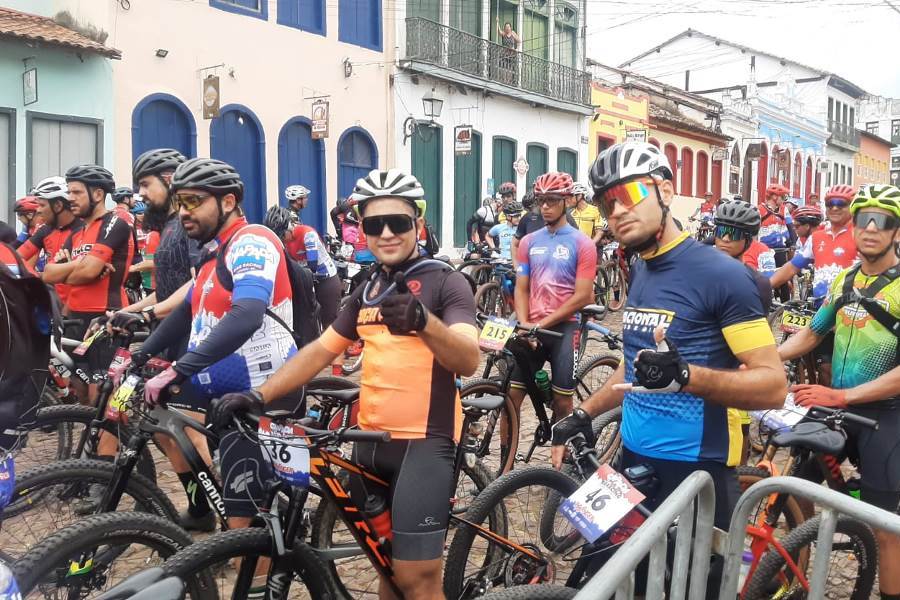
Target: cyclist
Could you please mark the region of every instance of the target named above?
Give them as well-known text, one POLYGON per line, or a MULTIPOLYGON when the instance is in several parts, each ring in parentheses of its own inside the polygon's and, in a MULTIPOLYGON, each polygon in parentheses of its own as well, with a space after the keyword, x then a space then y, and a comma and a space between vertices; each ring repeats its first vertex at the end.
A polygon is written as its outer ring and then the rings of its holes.
POLYGON ((341 236, 343 242, 352 245, 354 249, 353 260, 362 265, 368 265, 374 263, 376 259, 368 244, 365 233, 361 226, 358 215, 352 208, 345 215, 342 223, 341 236))
MULTIPOLYGON (((541 229, 547 225, 542 214, 540 205, 535 201, 534 191, 529 191, 523 198, 523 208, 525 212, 520 219, 516 231, 511 247, 511 254, 514 265, 516 265, 517 259, 517 250, 520 243, 525 236, 541 229)), ((577 225, 572 215, 569 211, 565 211, 565 216, 567 223, 573 227, 577 228, 577 225)))
MULTIPOLYGON (((790 237, 790 231, 784 215, 784 199, 789 192, 786 187, 778 183, 773 183, 767 186, 765 201, 759 205, 762 220, 760 229, 759 240, 775 252, 776 267, 780 267, 786 263, 790 237)), ((789 288, 785 285, 775 286, 782 303, 790 298, 789 288)))
POLYGON ((115 209, 123 219, 133 225, 135 219, 131 211, 135 204, 134 193, 130 187, 122 186, 114 189, 112 196, 116 205, 115 209))
POLYGON ((17 248, 27 240, 36 230, 41 224, 41 219, 38 213, 39 207, 37 200, 34 196, 27 196, 18 200, 15 205, 15 213, 19 221, 23 227, 22 231, 18 234, 16 242, 14 245, 17 248))
POLYGON ((717 207, 721 202, 718 203, 714 201, 712 192, 705 192, 703 201, 694 212, 691 217, 691 220, 698 220, 698 216, 701 221, 705 216, 713 220, 715 217, 717 207))
POLYGON ((757 288, 746 268, 719 251, 698 242, 677 229, 669 211, 675 196, 672 171, 666 158, 655 146, 645 143, 625 143, 612 146, 599 155, 591 168, 590 179, 601 209, 618 242, 642 254, 632 268, 631 286, 623 315, 624 361, 610 379, 570 416, 553 426, 553 461, 559 468, 564 454, 563 443, 577 433, 590 433, 591 418, 622 404, 621 430, 624 444, 621 468, 644 463, 656 469, 660 490, 647 504, 654 509, 691 473, 700 469, 711 473, 716 488, 715 525, 726 530, 739 492, 736 468, 742 449, 741 431, 730 409, 768 409, 782 406, 787 391, 785 375, 775 347, 773 336, 763 313, 757 288))
MULTIPOLYGON (((297 351, 291 331, 275 321, 273 313, 290 327, 293 319, 291 285, 281 242, 265 226, 249 224, 242 214, 243 182, 232 166, 214 159, 198 158, 181 162, 171 177, 172 202, 188 236, 202 244, 215 240, 224 257, 215 256, 202 263, 183 301, 163 320, 132 360, 139 365, 151 356, 179 346, 186 331, 191 333, 188 348, 172 366, 145 384, 145 401, 151 405, 157 404, 164 389, 178 383, 178 393, 171 389, 168 405, 202 420, 211 399, 229 392, 245 391, 263 382, 297 351)), ((247 527, 256 513, 255 503, 263 499, 262 480, 270 476, 270 471, 258 448, 233 430, 222 435, 219 445, 224 507, 231 527, 247 527)), ((191 505, 181 521, 190 521, 195 529, 211 529, 215 522, 204 500, 202 506, 191 505)), ((179 474, 187 471, 187 466, 174 444, 166 452, 179 474)), ((190 494, 191 480, 181 481, 190 494)))
POLYGON ((293 259, 306 264, 315 276, 315 287, 316 297, 321 308, 320 319, 323 329, 328 327, 335 319, 340 302, 342 290, 341 281, 337 274, 337 268, 316 231, 312 227, 296 222, 296 214, 284 207, 274 206, 268 209, 264 222, 265 226, 272 230, 283 242, 288 256, 293 259))
POLYGON ((515 183, 511 182, 505 182, 499 186, 498 190, 501 207, 517 199, 516 196, 517 188, 515 183))
POLYGON ((488 233, 492 227, 499 222, 498 211, 499 213, 499 200, 492 197, 485 197, 481 206, 467 222, 466 226, 469 238, 475 245, 487 241, 488 233))
POLYGON ((329 215, 335 230, 336 237, 341 238, 342 236, 342 225, 347 213, 351 211, 348 200, 343 198, 337 200, 336 206, 330 210, 329 215))
POLYGON ((805 249, 813 232, 817 231, 823 220, 823 215, 817 204, 810 204, 810 205, 799 207, 795 212, 793 216, 795 229, 797 234, 797 250, 795 254, 802 254, 804 251, 809 252, 810 250, 805 249))
POLYGON ((307 206, 310 190, 301 185, 291 185, 284 189, 284 194, 290 209, 297 217, 299 222, 301 219, 301 211, 307 206))
MULTIPOLYGON (((441 562, 449 513, 456 443, 459 439, 462 413, 454 376, 474 374, 479 361, 474 320, 475 305, 471 289, 462 274, 419 255, 416 239, 425 210, 423 190, 416 178, 393 168, 387 171, 374 170, 358 181, 352 197, 367 233, 368 244, 379 260, 367 285, 356 288, 333 325, 260 387, 247 393, 226 395, 213 407, 212 423, 227 423, 234 411, 255 409, 307 383, 358 337, 367 341, 362 363, 359 421, 361 429, 391 432, 392 440, 384 444, 356 444, 353 457, 392 485, 385 502, 391 507, 393 571, 404 597, 410 600, 444 598, 441 586, 441 562), (406 282, 403 287, 395 285, 400 278, 406 282)), ((351 480, 351 494, 358 504, 375 492, 354 475, 351 480)), ((391 597, 383 583, 381 598, 391 597)))
POLYGON ((597 256, 596 248, 589 238, 566 221, 566 202, 573 194, 574 183, 569 173, 551 172, 538 177, 534 185, 534 196, 546 226, 525 236, 517 247, 517 273, 514 297, 516 313, 523 326, 548 329, 562 334, 562 338, 539 336, 540 347, 534 350, 531 374, 517 366, 512 375, 509 396, 518 409, 525 396, 525 378, 530 377, 549 360, 551 364, 554 418, 558 419, 572 412, 574 385, 574 371, 577 364, 578 328, 577 311, 593 300, 593 281, 596 274, 597 256))
MULTIPOLYGON (((32 191, 37 200, 39 206, 38 210, 44 222, 27 241, 18 248, 18 254, 32 266, 36 265, 39 255, 43 253, 49 262, 53 262, 66 239, 82 222, 74 215, 69 201, 67 184, 64 178, 57 176, 42 179, 32 191)), ((65 305, 68 294, 68 286, 62 282, 54 286, 61 303, 65 305)))
POLYGON ((754 278, 759 292, 764 314, 768 314, 771 307, 772 289, 769 278, 774 271, 774 253, 767 247, 755 239, 760 227, 760 216, 757 208, 745 202, 730 200, 718 206, 716 210, 714 237, 714 243, 717 248, 732 257, 742 261, 754 278))
POLYGON ((520 202, 513 201, 502 210, 506 216, 506 222, 494 225, 489 231, 487 237, 487 243, 492 249, 497 246, 494 240, 496 239, 499 245, 500 253, 501 257, 507 260, 511 260, 511 244, 514 238, 523 208, 520 202))
POLYGON ((571 211, 571 217, 575 222, 578 229, 592 240, 595 245, 599 245, 602 238, 606 223, 595 206, 589 203, 588 199, 591 195, 589 188, 584 184, 576 181, 573 185, 573 195, 575 204, 571 211))
MULTIPOLYGON (((844 423, 848 434, 848 453, 858 460, 861 479, 860 499, 893 513, 897 512, 900 501, 900 368, 897 361, 898 335, 900 328, 900 271, 896 250, 900 237, 900 189, 887 185, 867 185, 859 190, 849 208, 855 226, 852 231, 862 263, 840 272, 831 284, 826 300, 814 317, 811 325, 785 341, 778 350, 783 361, 791 360, 809 352, 822 343, 831 332, 834 338, 832 387, 817 385, 798 385, 791 388, 799 405, 845 408, 854 413, 878 421, 878 429, 874 430, 844 423)), ((899 600, 900 593, 900 536, 875 529, 879 550, 879 579, 882 599, 899 600)))

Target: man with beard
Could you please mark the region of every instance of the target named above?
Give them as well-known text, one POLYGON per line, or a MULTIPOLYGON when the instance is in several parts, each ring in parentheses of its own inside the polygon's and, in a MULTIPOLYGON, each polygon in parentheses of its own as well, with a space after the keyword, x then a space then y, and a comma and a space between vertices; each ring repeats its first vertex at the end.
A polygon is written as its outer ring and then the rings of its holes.
MULTIPOLYGON (((788 362, 811 351, 833 333, 833 366, 832 387, 817 385, 795 385, 792 389, 798 405, 839 408, 879 422, 875 430, 844 421, 848 436, 847 452, 858 461, 860 477, 860 499, 895 514, 900 504, 900 370, 898 366, 898 336, 900 329, 900 272, 896 250, 900 237, 900 188, 888 185, 868 185, 861 188, 848 207, 853 220, 853 237, 862 262, 843 271, 834 279, 825 302, 815 315, 810 326, 793 335, 778 348, 781 359, 788 362)), ((900 536, 875 528, 878 545, 880 596, 883 600, 900 600, 900 536)))

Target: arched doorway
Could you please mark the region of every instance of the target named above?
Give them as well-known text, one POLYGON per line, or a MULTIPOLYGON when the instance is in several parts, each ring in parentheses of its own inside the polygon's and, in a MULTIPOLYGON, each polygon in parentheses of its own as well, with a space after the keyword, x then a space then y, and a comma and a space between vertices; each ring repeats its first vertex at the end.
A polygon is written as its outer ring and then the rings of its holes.
POLYGON ((814 178, 812 158, 808 156, 806 163, 806 174, 805 185, 804 202, 807 202, 812 192, 812 186, 814 178))
POLYGON ((693 195, 694 158, 693 151, 687 147, 683 147, 681 153, 682 166, 681 169, 681 194, 684 196, 692 197, 693 195))
POLYGON ((796 198, 800 197, 802 186, 802 160, 801 153, 798 151, 795 156, 794 165, 793 190, 792 196, 796 198))
POLYGON ((678 156, 678 152, 675 145, 667 143, 664 148, 664 153, 672 170, 673 176, 672 184, 675 189, 676 193, 678 193, 678 168, 677 164, 678 156))
POLYGON ((280 131, 278 139, 279 185, 278 195, 280 204, 285 206, 284 189, 290 185, 303 185, 311 191, 310 201, 301 214, 302 221, 313 227, 323 235, 326 231, 326 217, 328 209, 325 187, 325 149, 323 140, 313 140, 311 136, 311 123, 307 118, 298 116, 287 121, 280 131))
POLYGON ((468 240, 466 233, 466 224, 469 217, 473 215, 480 205, 480 191, 482 156, 482 137, 480 133, 472 130, 471 151, 467 154, 456 154, 454 158, 454 200, 453 215, 454 247, 465 247, 468 240))
POLYGON ((147 96, 136 105, 132 113, 132 161, 145 151, 157 148, 174 148, 190 158, 196 156, 196 126, 193 116, 187 106, 177 98, 168 94, 157 93, 147 96))
POLYGON ((352 192, 358 179, 365 176, 369 171, 378 166, 378 155, 377 148, 372 138, 365 129, 358 127, 351 127, 343 132, 338 141, 338 193, 340 198, 347 198, 352 192))
POLYGON ((758 162, 757 185, 757 202, 760 203, 764 202, 766 193, 766 189, 768 185, 769 161, 769 157, 768 146, 764 140, 761 144, 760 158, 758 162))
POLYGON ((712 160, 711 177, 713 200, 718 201, 722 196, 722 174, 723 160, 712 160))
POLYGON ((210 126, 210 153, 212 157, 232 165, 239 173, 244 184, 243 211, 249 222, 262 223, 267 205, 266 198, 265 141, 262 127, 256 115, 247 107, 236 104, 230 104, 221 108, 219 116, 213 119, 210 126))

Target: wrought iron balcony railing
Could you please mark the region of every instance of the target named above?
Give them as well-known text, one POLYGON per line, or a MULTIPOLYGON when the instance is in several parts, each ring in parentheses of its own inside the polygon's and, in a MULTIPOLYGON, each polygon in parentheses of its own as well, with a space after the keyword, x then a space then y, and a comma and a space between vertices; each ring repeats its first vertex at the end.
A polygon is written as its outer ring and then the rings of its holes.
POLYGON ((551 98, 584 105, 590 105, 590 74, 567 66, 509 48, 460 30, 419 17, 407 18, 406 35, 406 59, 420 61, 551 98))
POLYGON ((833 140, 858 148, 860 144, 860 136, 858 131, 852 126, 840 122, 829 120, 828 123, 828 129, 833 140))

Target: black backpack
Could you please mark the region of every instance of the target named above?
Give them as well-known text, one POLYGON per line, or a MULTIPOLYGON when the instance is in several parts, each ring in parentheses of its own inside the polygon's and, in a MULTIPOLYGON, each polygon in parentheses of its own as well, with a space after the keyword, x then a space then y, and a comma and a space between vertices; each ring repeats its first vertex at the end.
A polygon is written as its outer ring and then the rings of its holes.
MULTIPOLYGON (((293 320, 293 328, 289 327, 286 322, 268 308, 265 313, 285 329, 291 332, 297 345, 298 349, 318 338, 321 333, 320 315, 320 308, 315 293, 315 278, 310 269, 288 256, 282 244, 281 255, 285 259, 292 290, 293 320)), ((228 292, 233 291, 233 280, 230 272, 225 264, 226 249, 231 240, 230 237, 216 253, 216 274, 219 281, 228 292)))
POLYGON ((61 322, 58 305, 54 301, 54 295, 43 282, 29 271, 21 257, 16 253, 11 245, 0 242, 14 254, 20 275, 16 276, 5 264, 0 264, 0 381, 13 380, 37 370, 46 370, 49 362, 51 333, 59 339, 59 331, 53 328, 61 322))

